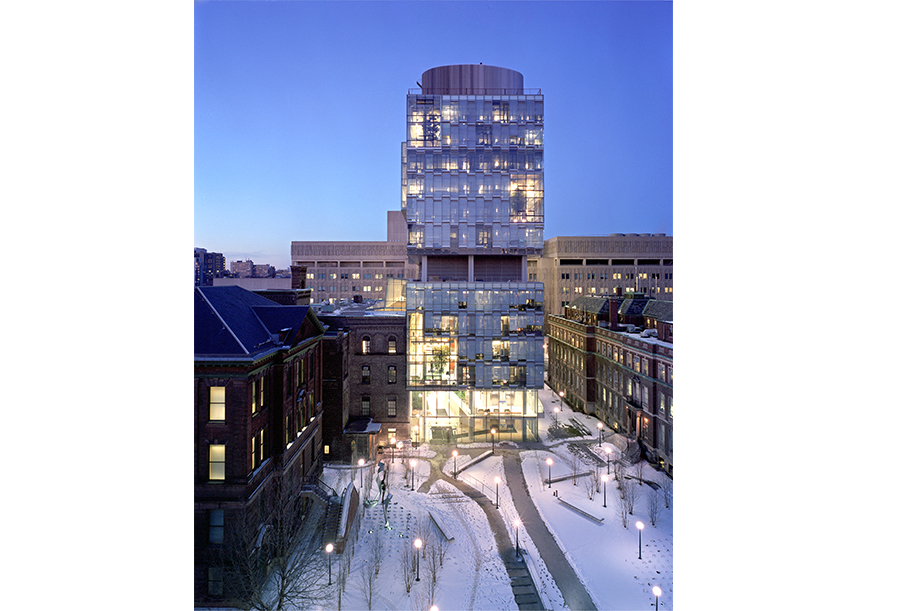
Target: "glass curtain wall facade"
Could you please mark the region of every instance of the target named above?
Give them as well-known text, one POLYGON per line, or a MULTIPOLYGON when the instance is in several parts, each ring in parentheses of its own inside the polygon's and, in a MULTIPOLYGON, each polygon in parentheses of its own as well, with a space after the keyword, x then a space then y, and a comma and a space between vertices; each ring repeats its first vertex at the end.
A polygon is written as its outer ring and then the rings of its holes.
POLYGON ((527 281, 526 256, 543 253, 543 97, 539 90, 524 90, 520 73, 496 67, 464 65, 435 68, 422 75, 422 88, 407 95, 407 138, 401 148, 401 204, 408 226, 407 253, 420 267, 422 277, 405 285, 408 334, 408 381, 412 427, 418 425, 423 440, 450 442, 490 440, 493 427, 495 440, 537 440, 537 417, 543 412, 536 392, 543 386, 543 284, 527 281))
POLYGON ((407 317, 408 339, 407 366, 412 425, 418 424, 427 440, 444 441, 484 439, 494 427, 496 440, 533 440, 537 438, 536 419, 542 409, 536 392, 543 386, 543 286, 536 282, 458 283, 415 282, 407 284, 407 317))
POLYGON ((407 140, 402 149, 402 209, 406 211, 409 234, 408 246, 423 254, 469 253, 474 254, 539 254, 543 247, 543 95, 432 95, 410 94, 407 100, 407 140))

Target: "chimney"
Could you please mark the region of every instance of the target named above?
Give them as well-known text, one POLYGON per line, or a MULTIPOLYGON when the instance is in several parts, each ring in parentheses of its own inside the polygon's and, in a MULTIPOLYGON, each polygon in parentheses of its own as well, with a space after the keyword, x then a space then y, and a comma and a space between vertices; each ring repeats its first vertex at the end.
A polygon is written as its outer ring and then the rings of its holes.
POLYGON ((300 266, 290 265, 291 273, 291 289, 306 289, 306 282, 307 266, 300 266))
POLYGON ((618 320, 619 298, 608 298, 609 318, 609 326, 610 330, 618 330, 618 320))

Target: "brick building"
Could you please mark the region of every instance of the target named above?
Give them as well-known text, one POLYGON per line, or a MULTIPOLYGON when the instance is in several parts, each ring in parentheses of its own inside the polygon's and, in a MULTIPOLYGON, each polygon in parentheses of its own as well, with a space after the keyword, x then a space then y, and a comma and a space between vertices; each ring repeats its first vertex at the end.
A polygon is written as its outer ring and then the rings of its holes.
POLYGON ((563 316, 548 316, 548 384, 573 408, 597 415, 612 430, 637 439, 649 460, 671 475, 673 451, 672 430, 673 380, 672 302, 650 299, 638 293, 617 297, 579 297, 565 307, 563 316))
POLYGON ((265 542, 277 515, 304 515, 309 501, 298 493, 304 482, 319 476, 323 461, 322 417, 322 341, 324 329, 309 306, 282 306, 239 287, 196 287, 194 297, 194 392, 195 420, 194 467, 195 605, 230 605, 229 566, 224 560, 238 533, 252 528, 257 542, 253 558, 264 575, 266 563, 265 542))
MULTIPOLYGON (((347 333, 347 398, 348 414, 345 441, 356 440, 355 452, 362 456, 373 447, 364 448, 363 443, 369 443, 379 446, 389 446, 391 438, 402 440, 411 440, 409 401, 405 385, 406 373, 406 319, 402 312, 373 314, 360 309, 355 313, 321 314, 321 321, 332 329, 341 329, 347 333), (370 442, 355 438, 362 431, 367 431, 373 435, 370 442)), ((355 455, 347 458, 355 460, 355 455)))

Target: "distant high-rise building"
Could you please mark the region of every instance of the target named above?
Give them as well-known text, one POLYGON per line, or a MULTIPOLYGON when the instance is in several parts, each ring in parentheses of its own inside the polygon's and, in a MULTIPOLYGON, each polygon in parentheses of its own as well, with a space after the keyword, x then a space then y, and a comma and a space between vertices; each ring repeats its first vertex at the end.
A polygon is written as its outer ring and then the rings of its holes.
POLYGON ((248 259, 247 261, 231 261, 231 271, 234 276, 239 277, 253 277, 253 269, 254 265, 253 261, 248 259))
POLYGON ((194 247, 194 262, 195 282, 195 286, 201 286, 203 282, 204 272, 204 256, 207 252, 206 249, 194 247))
POLYGON ((407 254, 420 268, 420 280, 406 283, 407 338, 407 388, 410 392, 411 426, 419 426, 426 440, 537 439, 538 391, 543 385, 543 284, 526 280, 528 255, 541 255, 543 245, 543 96, 540 90, 525 90, 522 74, 510 69, 480 65, 443 65, 422 74, 421 89, 407 93, 407 137, 401 148, 401 204, 408 226, 407 254))
POLYGON ((194 248, 195 282, 195 286, 213 286, 213 278, 218 278, 225 275, 225 260, 222 253, 209 252, 205 249, 201 248, 194 248))

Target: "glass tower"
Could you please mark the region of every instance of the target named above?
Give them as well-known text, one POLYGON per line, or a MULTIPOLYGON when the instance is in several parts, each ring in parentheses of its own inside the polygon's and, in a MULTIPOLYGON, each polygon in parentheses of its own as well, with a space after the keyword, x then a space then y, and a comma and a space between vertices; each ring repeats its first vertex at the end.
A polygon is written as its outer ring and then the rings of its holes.
POLYGON ((407 255, 420 266, 421 278, 406 285, 406 309, 408 332, 407 368, 412 427, 418 426, 421 441, 480 441, 493 439, 536 440, 536 419, 542 411, 537 392, 543 385, 543 284, 527 281, 526 257, 543 252, 543 99, 540 90, 524 90, 522 75, 515 71, 481 64, 436 67, 424 73, 420 87, 407 95, 407 134, 401 149, 401 202, 408 228, 407 255))

